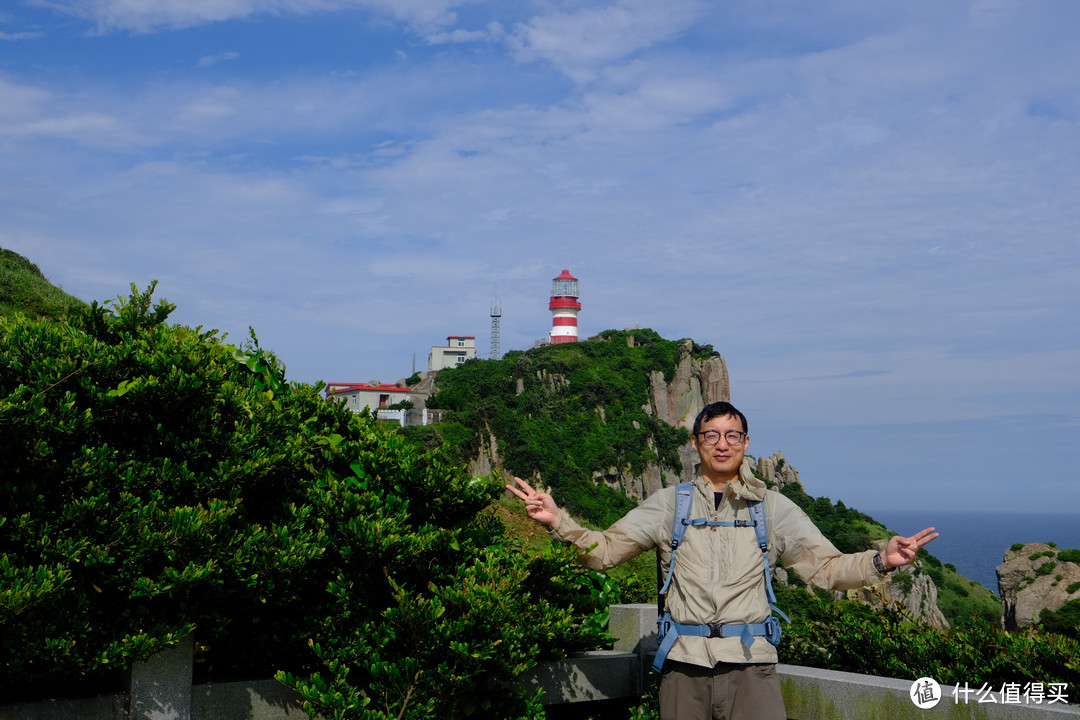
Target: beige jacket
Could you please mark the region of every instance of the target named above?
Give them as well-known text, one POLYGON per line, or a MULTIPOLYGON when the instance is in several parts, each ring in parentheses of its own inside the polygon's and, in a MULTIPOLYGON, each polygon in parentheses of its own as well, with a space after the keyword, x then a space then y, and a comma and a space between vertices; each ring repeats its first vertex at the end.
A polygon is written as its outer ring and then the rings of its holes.
MULTIPOLYGON (((676 622, 691 624, 720 623, 760 623, 770 615, 764 582, 763 561, 753 527, 718 527, 690 526, 676 556, 674 578, 666 596, 666 607, 676 622)), ((750 518, 747 499, 764 499, 768 530, 770 566, 782 565, 795 571, 803 580, 825 588, 843 590, 875 584, 885 579, 873 566, 874 551, 842 555, 798 506, 778 492, 770 491, 743 466, 740 479, 726 486, 719 508, 715 510, 713 490, 701 477, 697 478, 690 517, 724 521, 750 518)), ((563 510, 558 525, 549 531, 556 539, 573 543, 583 553, 581 562, 591 569, 604 570, 657 546, 665 578, 671 558, 671 532, 677 488, 669 487, 655 493, 604 532, 584 529, 563 510)), ((749 649, 743 646, 739 637, 715 638, 680 636, 667 657, 672 660, 710 667, 718 663, 776 663, 777 649, 760 636, 749 649)))

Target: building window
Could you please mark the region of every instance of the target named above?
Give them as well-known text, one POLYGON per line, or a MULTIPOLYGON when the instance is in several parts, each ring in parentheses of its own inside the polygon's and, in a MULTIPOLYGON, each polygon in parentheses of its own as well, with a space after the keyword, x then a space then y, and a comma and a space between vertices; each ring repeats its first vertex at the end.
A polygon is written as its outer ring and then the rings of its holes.
POLYGON ((460 347, 464 347, 465 343, 466 342, 462 339, 458 339, 457 341, 457 345, 460 347))
POLYGON ((382 408, 388 404, 389 396, 388 394, 380 394, 379 399, 379 407, 382 408))
POLYGON ((463 363, 465 361, 465 357, 463 356, 458 356, 456 359, 456 363, 459 364, 463 363))

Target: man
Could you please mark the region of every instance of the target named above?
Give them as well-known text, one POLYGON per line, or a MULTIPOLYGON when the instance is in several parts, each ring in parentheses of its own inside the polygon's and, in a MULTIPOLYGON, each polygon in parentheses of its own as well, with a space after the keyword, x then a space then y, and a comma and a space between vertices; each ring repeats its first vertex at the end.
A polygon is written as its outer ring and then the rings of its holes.
MULTIPOLYGON (((763 559, 752 524, 749 501, 763 501, 768 534, 768 568, 779 563, 795 571, 804 581, 829 589, 849 589, 880 583, 891 569, 913 563, 918 550, 939 535, 931 527, 911 537, 893 536, 884 551, 841 554, 797 505, 778 492, 771 492, 742 465, 749 439, 746 417, 728 402, 708 404, 695 419, 691 441, 700 458, 700 476, 695 478, 690 517, 714 522, 690 525, 678 549, 671 585, 664 599, 675 623, 706 630, 701 636, 680 632, 663 663, 660 691, 661 720, 703 720, 720 717, 738 720, 783 720, 786 716, 776 671, 777 649, 766 637, 750 637, 740 628, 759 628, 771 614, 766 589, 763 559), (717 629, 726 626, 737 632, 725 637, 717 629)), ((671 542, 677 488, 659 490, 603 532, 586 530, 559 508, 549 493, 537 492, 517 477, 508 488, 524 501, 529 516, 546 525, 555 538, 572 543, 583 552, 582 561, 590 569, 605 570, 656 546, 659 550, 663 574, 667 574, 672 555, 671 542)))

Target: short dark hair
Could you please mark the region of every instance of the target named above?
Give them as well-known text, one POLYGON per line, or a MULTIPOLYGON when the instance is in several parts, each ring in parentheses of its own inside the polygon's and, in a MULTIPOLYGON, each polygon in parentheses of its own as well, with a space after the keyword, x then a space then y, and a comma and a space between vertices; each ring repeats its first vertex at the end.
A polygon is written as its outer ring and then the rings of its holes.
POLYGON ((748 423, 744 414, 728 402, 721 401, 708 404, 702 409, 695 419, 693 427, 693 435, 698 435, 702 424, 716 417, 723 417, 730 416, 738 418, 741 421, 743 432, 748 434, 748 423))

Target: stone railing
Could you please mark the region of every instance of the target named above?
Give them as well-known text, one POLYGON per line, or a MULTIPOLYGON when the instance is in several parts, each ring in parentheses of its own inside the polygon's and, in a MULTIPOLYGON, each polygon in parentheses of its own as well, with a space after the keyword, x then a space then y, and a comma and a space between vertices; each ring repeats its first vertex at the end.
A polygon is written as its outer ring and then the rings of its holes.
MULTIPOLYGON (((953 687, 941 688, 942 696, 935 707, 924 709, 917 708, 910 695, 915 678, 899 679, 781 664, 778 668, 788 720, 901 720, 907 718, 940 718, 982 720, 1061 720, 1080 718, 1080 706, 1045 700, 1039 704, 1022 704, 1005 702, 999 691, 982 699, 975 691, 953 700, 953 687)), ((645 684, 652 681, 651 664, 657 648, 656 606, 651 604, 611 606, 609 631, 618 639, 612 651, 593 652, 540 666, 525 681, 545 689, 544 703, 557 704, 620 697, 641 697, 645 684)), ((1080 698, 1067 698, 1072 703, 1080 702, 1080 698)))
MULTIPOLYGON (((132 668, 127 693, 76 700, 49 701, 0 707, 0 720, 307 720, 291 690, 273 680, 192 685, 193 643, 189 637, 184 643, 132 668)), ((914 679, 898 679, 785 665, 777 666, 789 720, 893 720, 934 718, 1004 720, 1080 720, 1080 709, 1074 704, 1053 703, 1023 704, 1005 702, 1000 693, 984 698, 972 693, 965 700, 953 700, 951 688, 942 688, 944 696, 934 708, 918 709, 909 695, 914 679)), ((618 640, 613 650, 589 652, 564 660, 542 664, 522 680, 529 687, 543 687, 545 705, 626 699, 630 703, 641 697, 647 684, 655 680, 650 667, 656 648, 655 605, 612 605, 610 631, 618 640)))

